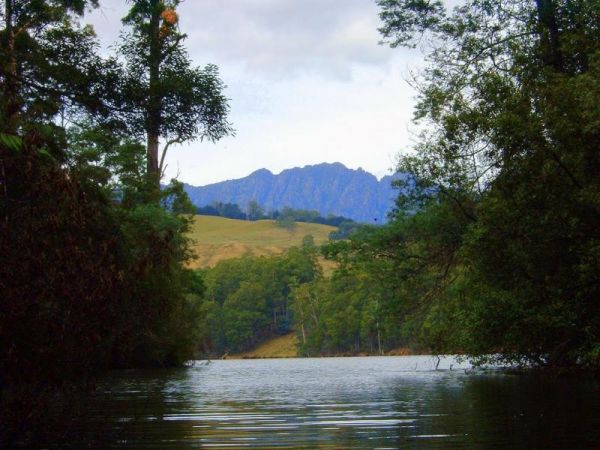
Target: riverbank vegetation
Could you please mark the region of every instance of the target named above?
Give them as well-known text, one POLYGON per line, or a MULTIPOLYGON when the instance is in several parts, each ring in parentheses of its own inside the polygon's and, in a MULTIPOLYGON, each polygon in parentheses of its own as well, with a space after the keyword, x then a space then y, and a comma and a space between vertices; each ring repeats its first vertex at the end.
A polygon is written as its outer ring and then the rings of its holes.
POLYGON ((99 5, 96 0, 27 2, 4 0, 2 4, 0 39, 0 303, 0 446, 25 445, 40 428, 36 424, 46 408, 46 400, 62 396, 77 386, 85 386, 98 371, 112 368, 177 366, 195 355, 200 333, 201 315, 199 299, 204 289, 202 279, 184 264, 191 257, 187 218, 178 214, 192 210, 180 184, 174 181, 161 191, 159 184, 164 166, 164 155, 171 144, 201 137, 214 140, 232 132, 227 120, 228 104, 215 66, 193 67, 182 45, 183 37, 177 26, 176 1, 132 1, 117 55, 102 57, 92 27, 78 25, 78 19, 86 9, 99 5))
POLYGON ((330 249, 332 255, 353 267, 373 267, 390 289, 397 293, 399 322, 414 337, 439 352, 461 349, 474 356, 496 353, 504 360, 554 367, 585 366, 600 366, 600 239, 598 221, 600 214, 600 108, 600 5, 597 0, 566 1, 544 0, 533 2, 468 1, 450 11, 440 2, 380 0, 383 40, 393 46, 413 47, 424 42, 431 43, 426 70, 415 78, 420 93, 414 120, 426 125, 414 152, 400 157, 398 169, 411 175, 410 191, 399 197, 391 225, 330 249))

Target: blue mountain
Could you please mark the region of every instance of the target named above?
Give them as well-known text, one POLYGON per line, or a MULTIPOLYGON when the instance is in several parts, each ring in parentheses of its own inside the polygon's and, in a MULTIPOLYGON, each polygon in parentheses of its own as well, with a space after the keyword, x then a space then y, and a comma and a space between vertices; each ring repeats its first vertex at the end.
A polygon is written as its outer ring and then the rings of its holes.
POLYGON ((367 223, 384 223, 398 193, 391 185, 393 180, 400 178, 401 174, 386 176, 379 180, 373 175, 361 169, 356 170, 347 168, 341 163, 324 163, 315 165, 289 169, 275 175, 266 169, 258 170, 246 177, 198 187, 186 184, 185 189, 195 206, 205 206, 217 202, 238 204, 243 210, 253 199, 268 211, 290 207, 296 209, 316 210, 323 216, 332 215, 348 217, 356 221, 367 223))

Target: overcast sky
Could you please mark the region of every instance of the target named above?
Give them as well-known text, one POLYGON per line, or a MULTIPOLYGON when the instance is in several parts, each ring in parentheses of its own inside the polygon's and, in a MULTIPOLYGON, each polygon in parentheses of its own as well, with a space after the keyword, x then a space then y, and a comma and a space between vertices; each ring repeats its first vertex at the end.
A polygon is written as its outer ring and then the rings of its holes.
MULTIPOLYGON (((243 177, 260 168, 266 168, 276 173, 288 168, 324 162, 340 162, 351 168, 362 168, 380 177, 391 171, 398 153, 409 148, 413 135, 411 120, 415 94, 406 81, 421 62, 420 53, 378 45, 378 9, 373 0, 186 0, 178 8, 181 30, 188 35, 185 45, 195 65, 218 64, 231 106, 230 120, 236 130, 236 136, 225 138, 215 144, 197 141, 171 149, 168 158, 167 179, 178 174, 180 180, 196 185, 243 177)), ((107 46, 116 41, 127 4, 124 0, 100 0, 101 8, 85 17, 84 22, 93 24, 103 45, 107 46)))

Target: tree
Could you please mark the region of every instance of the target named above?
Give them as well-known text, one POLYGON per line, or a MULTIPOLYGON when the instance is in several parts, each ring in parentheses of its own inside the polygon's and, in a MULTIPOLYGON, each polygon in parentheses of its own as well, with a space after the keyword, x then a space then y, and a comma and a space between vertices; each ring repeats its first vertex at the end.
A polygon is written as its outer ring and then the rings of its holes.
POLYGON ((215 141, 234 132, 226 119, 229 109, 228 102, 223 93, 225 87, 219 77, 217 66, 209 65, 202 69, 193 66, 182 44, 186 36, 178 30, 178 16, 175 10, 179 0, 132 0, 132 7, 123 21, 130 29, 129 33, 123 35, 120 50, 125 60, 125 74, 127 81, 123 91, 121 107, 130 131, 135 137, 146 137, 147 172, 157 190, 165 169, 165 157, 170 146, 199 138, 215 141), (159 153, 159 146, 161 138, 164 145, 159 153))
POLYGON ((264 214, 265 213, 263 208, 254 200, 253 200, 248 203, 247 212, 247 218, 252 221, 259 220, 265 217, 264 214))
POLYGON ((0 82, 2 86, 0 132, 15 134, 27 123, 35 122, 47 125, 60 113, 64 113, 66 108, 86 108, 97 112, 103 106, 98 93, 105 90, 95 72, 101 71, 101 60, 95 53, 95 43, 92 29, 88 27, 77 27, 75 21, 77 16, 83 15, 86 8, 98 6, 98 0, 53 0, 42 2, 22 2, 14 0, 5 0, 0 3, 0 17, 4 26, 0 32, 0 82))
POLYGON ((184 265, 191 255, 186 234, 187 219, 178 215, 191 207, 179 183, 174 183, 149 203, 144 170, 144 147, 124 130, 119 101, 121 81, 116 61, 101 59, 92 28, 79 26, 76 17, 98 2, 78 0, 20 1, 1 1, 0 60, 0 287, 2 294, 0 324, 0 447, 52 447, 60 444, 36 440, 44 429, 54 429, 45 423, 47 407, 68 403, 66 393, 91 385, 90 380, 100 371, 118 367, 177 366, 195 355, 204 313, 198 298, 203 294, 202 281, 184 265))
MULTIPOLYGON (((598 113, 600 66, 600 5, 597 0, 466 1, 450 12, 440 2, 380 0, 383 38, 393 46, 414 46, 426 40, 433 49, 427 54, 429 65, 417 79, 420 95, 414 118, 429 123, 412 156, 401 156, 399 169, 413 175, 410 193, 399 198, 395 219, 404 222, 415 212, 423 219, 440 217, 435 209, 448 211, 440 225, 456 222, 455 244, 426 266, 452 281, 441 290, 429 292, 427 298, 446 298, 446 305, 457 306, 449 317, 458 314, 468 330, 465 345, 474 355, 501 349, 507 358, 563 367, 575 363, 600 364, 598 309, 599 279, 591 273, 599 268, 597 224, 594 219, 600 212, 598 171, 600 167, 598 113)), ((436 238, 422 237, 419 244, 428 247, 436 238)), ((448 324, 435 319, 428 324, 448 324)))
MULTIPOLYGON (((568 143, 558 136, 544 135, 545 131, 557 132, 557 118, 549 115, 557 99, 552 94, 564 78, 593 74, 598 44, 597 30, 598 4, 596 0, 583 0, 567 3, 545 0, 522 2, 495 2, 468 1, 450 16, 440 2, 381 0, 383 26, 380 30, 391 46, 414 45, 417 40, 429 37, 436 47, 428 55, 431 64, 420 77, 420 99, 414 118, 430 120, 434 129, 420 141, 418 159, 403 158, 403 165, 418 175, 415 180, 429 180, 440 189, 468 189, 473 192, 483 189, 501 170, 508 169, 524 155, 539 151, 548 160, 559 167, 565 177, 576 183, 575 170, 570 165, 566 149, 557 147, 568 143)), ((598 163, 598 158, 590 148, 584 148, 590 171, 598 163)), ((594 95, 593 86, 586 86, 588 95, 594 95)), ((571 113, 579 114, 587 108, 582 104, 583 109, 571 113)), ((567 120, 584 119, 573 116, 567 120)), ((562 104, 570 98, 560 98, 562 104)))
POLYGON ((221 216, 223 217, 241 220, 245 220, 247 218, 246 215, 240 208, 237 204, 231 203, 224 203, 226 204, 219 203, 218 208, 221 216))
POLYGON ((317 290, 318 285, 314 283, 298 285, 292 291, 292 303, 291 307, 294 314, 294 321, 297 333, 300 339, 300 353, 309 356, 320 351, 322 344, 322 331, 320 327, 319 328, 321 313, 320 309, 319 294, 317 290))
POLYGON ((269 316, 267 308, 267 300, 263 287, 260 283, 242 282, 239 289, 232 295, 228 297, 223 306, 223 311, 224 319, 226 323, 225 334, 228 344, 228 350, 238 352, 251 348, 262 338, 268 336, 269 332, 269 316))
POLYGON ((296 211, 288 207, 284 207, 283 209, 277 217, 276 222, 277 226, 290 230, 294 229, 296 226, 296 211))

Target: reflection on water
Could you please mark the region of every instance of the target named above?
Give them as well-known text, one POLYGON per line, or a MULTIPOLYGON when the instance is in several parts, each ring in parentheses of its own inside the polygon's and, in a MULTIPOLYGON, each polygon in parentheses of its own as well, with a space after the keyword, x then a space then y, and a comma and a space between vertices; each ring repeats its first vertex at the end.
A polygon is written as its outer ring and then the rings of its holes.
POLYGON ((94 447, 119 448, 406 448, 588 448, 600 444, 600 402, 597 382, 475 372, 449 358, 443 359, 437 371, 432 357, 370 357, 366 358, 342 358, 216 361, 181 370, 120 372, 103 379, 97 392, 88 404, 88 415, 76 424, 81 443, 94 447))

